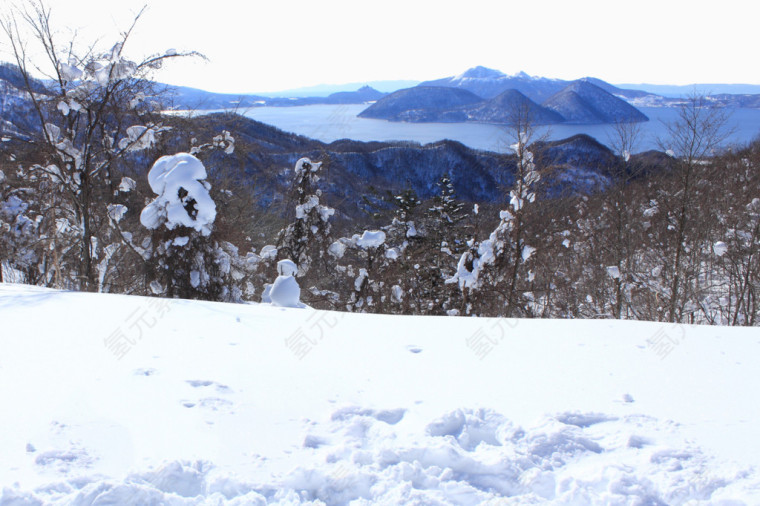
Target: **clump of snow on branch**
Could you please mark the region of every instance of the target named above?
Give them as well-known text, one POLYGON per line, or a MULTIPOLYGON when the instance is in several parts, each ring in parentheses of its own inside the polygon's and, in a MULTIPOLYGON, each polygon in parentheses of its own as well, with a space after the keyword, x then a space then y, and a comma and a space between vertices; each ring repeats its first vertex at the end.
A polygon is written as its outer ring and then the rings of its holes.
POLYGON ((171 230, 179 226, 183 226, 195 229, 205 236, 210 234, 216 215, 216 206, 209 194, 210 185, 203 180, 207 177, 206 169, 198 159, 187 153, 161 157, 153 166, 148 176, 150 187, 159 196, 145 207, 140 216, 141 223, 147 228, 155 229, 162 225, 171 230))
POLYGON ((114 222, 119 223, 128 210, 127 207, 121 204, 110 204, 107 206, 108 214, 109 218, 113 220, 114 222))
POLYGON ((136 181, 128 177, 122 177, 118 190, 125 193, 129 192, 136 189, 136 181))
POLYGON ((379 230, 375 230, 371 231, 364 231, 361 237, 356 240, 356 245, 364 249, 373 248, 377 248, 385 243, 386 236, 384 231, 379 230))
POLYGON ((151 148, 155 143, 157 130, 151 127, 139 125, 131 126, 126 129, 126 137, 122 138, 119 143, 119 148, 123 150, 136 151, 151 148))
POLYGON ((224 130, 222 134, 218 135, 213 138, 213 145, 223 150, 227 154, 233 154, 235 147, 235 140, 229 131, 224 130))
POLYGON ((521 139, 521 141, 511 146, 516 153, 519 159, 519 165, 523 174, 519 175, 516 187, 510 193, 510 205, 514 211, 518 211, 522 209, 525 204, 534 202, 536 197, 535 193, 532 189, 536 183, 540 180, 540 175, 535 166, 533 153, 526 148, 525 141, 521 139))

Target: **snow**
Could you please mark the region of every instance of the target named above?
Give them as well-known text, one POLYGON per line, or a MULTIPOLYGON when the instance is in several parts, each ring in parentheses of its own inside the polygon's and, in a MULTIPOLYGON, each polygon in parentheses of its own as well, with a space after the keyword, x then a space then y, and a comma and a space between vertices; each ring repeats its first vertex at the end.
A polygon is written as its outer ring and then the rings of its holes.
POLYGON ((127 128, 126 131, 127 136, 120 140, 118 149, 130 151, 137 151, 147 149, 153 146, 156 142, 156 130, 152 128, 140 125, 135 125, 127 128))
POLYGON ((278 262, 277 266, 278 274, 281 276, 294 276, 298 273, 298 268, 293 261, 288 259, 285 259, 278 262))
POLYGON ((288 259, 278 261, 277 268, 279 275, 271 286, 267 295, 270 300, 272 305, 276 306, 292 308, 300 308, 305 306, 300 301, 300 288, 294 276, 298 273, 298 269, 295 263, 288 259))
POLYGON ((317 172, 320 168, 323 162, 313 162, 308 158, 303 158, 299 159, 296 163, 294 170, 296 174, 301 174, 305 172, 317 172))
POLYGON ((259 255, 263 260, 268 260, 276 258, 278 250, 276 246, 272 245, 267 245, 261 248, 259 255))
POLYGON ((305 203, 296 206, 296 218, 298 219, 305 220, 307 217, 309 212, 315 207, 319 206, 319 197, 315 195, 311 195, 305 203))
POLYGON ((235 140, 229 131, 224 130, 221 134, 214 137, 212 141, 214 146, 223 149, 224 153, 228 155, 234 153, 235 145, 235 140))
POLYGON ((70 112, 70 106, 64 101, 60 101, 57 107, 57 108, 61 113, 62 115, 67 116, 70 112))
POLYGON ((122 177, 118 190, 122 192, 129 192, 136 189, 136 181, 128 177, 122 177))
POLYGON ((208 192, 208 187, 201 181, 207 177, 205 166, 196 158, 186 152, 162 157, 155 162, 148 175, 149 185, 158 197, 145 207, 141 214, 141 222, 146 228, 155 229, 164 224, 170 230, 180 226, 193 228, 205 235, 209 235, 216 216, 216 207, 208 192))
POLYGON ((384 244, 386 237, 385 232, 378 230, 374 230, 372 231, 364 231, 359 239, 357 239, 356 244, 363 249, 376 248, 384 244))
POLYGON ((328 254, 338 259, 342 258, 344 256, 346 249, 346 245, 342 243, 342 242, 338 240, 333 242, 328 249, 328 254))
POLYGON ((75 66, 64 63, 60 63, 60 70, 61 76, 64 81, 71 82, 79 80, 84 76, 84 72, 75 66))
POLYGON ((114 222, 119 223, 128 210, 127 207, 121 204, 109 204, 107 208, 108 210, 108 214, 109 218, 113 220, 114 222))
POLYGON ((160 504, 179 505, 270 504, 757 504, 760 500, 756 422, 760 417, 760 337, 755 329, 687 326, 627 321, 568 321, 366 315, 277 307, 266 304, 230 304, 58 291, 0 283, 0 411, 0 504, 160 504), (104 343, 119 339, 125 351, 120 360, 104 343), (675 342, 667 353, 651 343, 675 342))
POLYGON ((61 128, 56 125, 49 123, 45 123, 45 132, 52 142, 57 142, 60 138, 61 128))
POLYGON ((620 279, 620 271, 618 267, 619 266, 606 266, 606 271, 609 277, 613 279, 620 279))
POLYGON ((728 247, 725 242, 721 241, 718 241, 714 243, 713 247, 713 251, 718 257, 722 256, 728 251, 728 247))

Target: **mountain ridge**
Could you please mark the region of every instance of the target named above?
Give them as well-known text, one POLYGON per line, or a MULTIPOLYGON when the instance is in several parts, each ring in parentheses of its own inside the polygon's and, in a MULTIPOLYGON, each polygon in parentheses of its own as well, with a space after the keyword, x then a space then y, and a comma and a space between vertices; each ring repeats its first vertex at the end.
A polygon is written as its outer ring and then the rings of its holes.
POLYGON ((547 100, 542 105, 556 112, 565 118, 565 122, 571 124, 613 123, 618 121, 629 122, 637 122, 648 121, 648 117, 626 102, 586 80, 580 80, 574 82, 547 100))
MULTIPOLYGON (((620 122, 635 122, 648 121, 648 117, 622 99, 587 80, 578 80, 570 83, 539 104, 516 88, 510 88, 491 98, 482 98, 476 103, 477 94, 463 86, 418 86, 395 92, 385 96, 360 113, 359 117, 411 122, 475 122, 505 124, 514 124, 517 113, 528 112, 530 121, 535 124, 598 124, 620 122), (470 103, 455 103, 454 96, 462 97, 467 96, 470 103)), ((498 81, 500 87, 505 81, 500 77, 464 77, 465 80, 478 80, 473 89, 482 88, 483 80, 487 82, 498 81)), ((476 68, 472 75, 499 76, 484 68, 476 68)))

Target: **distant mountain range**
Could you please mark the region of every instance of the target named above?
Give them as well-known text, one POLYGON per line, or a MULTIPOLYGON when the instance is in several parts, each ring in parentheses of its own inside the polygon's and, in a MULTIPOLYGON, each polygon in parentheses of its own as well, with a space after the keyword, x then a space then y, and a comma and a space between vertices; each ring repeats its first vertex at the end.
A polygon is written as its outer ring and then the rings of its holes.
MULTIPOLYGON (((500 72, 482 67, 476 67, 459 76, 423 83, 415 87, 397 91, 382 98, 359 114, 360 117, 412 122, 481 122, 505 124, 514 123, 517 111, 527 111, 531 122, 535 124, 589 124, 612 123, 617 121, 632 122, 648 121, 647 117, 623 99, 602 88, 588 79, 571 82, 530 77, 525 74, 507 76, 500 72), (540 105, 533 99, 542 99, 540 105)), ((609 89, 615 87, 602 81, 593 80, 609 89)), ((639 97, 639 93, 631 93, 632 96, 639 97)))
POLYGON ((286 98, 295 97, 326 97, 335 93, 347 91, 353 91, 366 86, 373 88, 383 93, 388 93, 417 85, 421 81, 411 80, 379 80, 375 81, 358 82, 338 84, 324 84, 278 91, 257 93, 257 95, 268 97, 282 97, 286 98))
POLYGON ((705 95, 755 95, 760 94, 760 85, 754 84, 742 84, 698 83, 686 85, 665 85, 647 84, 619 84, 618 87, 636 90, 641 90, 648 93, 658 95, 669 98, 682 98, 687 97, 695 93, 705 95))
MULTIPOLYGON (((536 108, 574 83, 581 82, 589 83, 626 102, 633 107, 676 107, 683 103, 683 98, 697 90, 710 95, 716 105, 731 107, 756 107, 760 99, 760 85, 744 85, 702 84, 683 86, 650 85, 646 84, 614 85, 597 78, 587 77, 574 81, 532 76, 522 72, 512 75, 508 75, 500 71, 479 66, 470 69, 459 75, 428 81, 375 81, 368 83, 354 83, 339 85, 323 85, 263 94, 219 94, 191 88, 170 86, 173 96, 171 107, 175 109, 204 110, 231 109, 241 109, 264 106, 283 107, 322 104, 360 104, 379 100, 387 94, 415 87, 454 88, 469 91, 483 100, 494 99, 508 90, 516 90, 536 104, 530 106, 536 117, 543 123, 557 123, 545 111, 536 108)), ((502 123, 504 104, 493 103, 488 105, 481 104, 480 111, 473 113, 481 121, 502 123)), ((606 115, 603 110, 581 112, 580 101, 575 97, 576 106, 554 104, 568 114, 571 108, 577 112, 570 115, 576 118, 564 122, 584 122, 577 119, 585 116, 590 122, 593 118, 606 115)), ((469 112, 458 111, 444 114, 445 118, 429 119, 424 121, 460 121, 455 118, 469 112)), ((411 117, 432 117, 440 114, 427 111, 407 114, 411 117)), ((521 100, 519 96, 513 94, 502 97, 500 101, 521 100)), ((394 119, 394 121, 414 121, 411 119, 394 119)))
MULTIPOLYGON (((304 156, 330 159, 330 176, 324 191, 347 219, 363 217, 364 197, 372 186, 380 190, 413 188, 421 198, 430 198, 437 193, 436 181, 447 172, 456 185, 458 195, 464 200, 475 202, 499 202, 503 197, 503 189, 514 182, 516 156, 475 150, 454 141, 446 140, 424 145, 412 142, 360 142, 347 139, 326 143, 283 131, 240 115, 211 114, 188 118, 168 116, 165 120, 173 129, 174 134, 167 138, 160 154, 177 152, 187 148, 189 138, 199 131, 231 131, 236 140, 235 162, 219 161, 229 176, 244 185, 255 184, 261 191, 261 206, 268 206, 283 201, 290 190, 290 178, 282 168, 292 167, 296 160, 304 156)), ((578 135, 568 139, 536 145, 545 160, 550 160, 555 170, 545 180, 548 195, 591 192, 606 187, 610 181, 609 174, 599 168, 616 164, 616 158, 610 150, 587 135, 578 135)), ((418 100, 433 97, 431 104, 443 101, 453 110, 461 107, 461 113, 493 114, 513 104, 528 103, 529 98, 516 90, 506 91, 487 101, 469 91, 452 88, 423 86, 406 92, 407 98, 418 100)), ((25 138, 23 132, 38 130, 28 95, 19 89, 17 70, 0 68, 0 136, 25 138)), ((347 95, 338 93, 330 100, 339 101, 375 96, 370 88, 347 95)), ((587 82, 571 90, 582 98, 586 86, 595 86, 587 82)), ((24 145, 12 139, 3 141, 6 150, 24 145)), ((137 163, 135 169, 141 177, 149 164, 137 163)), ((226 156, 216 151, 211 158, 226 156)), ((40 83, 39 92, 45 92, 44 84, 40 83)), ((547 108, 546 114, 560 114, 547 108)))
MULTIPOLYGON (((260 106, 283 107, 323 104, 368 104, 360 116, 395 121, 422 122, 480 122, 500 124, 509 123, 512 112, 519 107, 529 110, 535 124, 584 124, 607 123, 619 120, 646 121, 646 117, 635 107, 676 107, 684 103, 684 99, 663 94, 690 94, 696 89, 723 91, 728 90, 746 93, 721 93, 707 96, 708 101, 719 107, 760 108, 760 85, 705 85, 683 86, 636 85, 616 86, 596 78, 588 77, 573 81, 532 76, 522 72, 512 75, 481 66, 472 68, 459 75, 425 82, 390 93, 397 86, 414 84, 418 81, 374 81, 383 91, 368 85, 325 85, 282 92, 277 95, 298 93, 302 96, 276 96, 260 94, 219 94, 193 88, 163 85, 167 92, 164 103, 167 109, 203 111, 216 110, 243 110, 260 106), (652 92, 660 89, 663 95, 652 92), (322 94, 327 96, 306 96, 322 94)), ((0 63, 0 108, 14 116, 15 126, 22 127, 25 104, 22 95, 15 92, 22 85, 18 71, 13 65, 0 63)), ((12 130, 6 119, 2 130, 12 130)), ((43 93, 44 82, 35 83, 43 93)))
POLYGON ((325 97, 273 97, 257 95, 218 94, 192 88, 185 87, 167 86, 170 108, 178 110, 206 110, 243 109, 262 106, 285 107, 324 104, 358 104, 375 101, 381 98, 386 94, 368 86, 364 86, 354 91, 343 91, 335 92, 325 97))

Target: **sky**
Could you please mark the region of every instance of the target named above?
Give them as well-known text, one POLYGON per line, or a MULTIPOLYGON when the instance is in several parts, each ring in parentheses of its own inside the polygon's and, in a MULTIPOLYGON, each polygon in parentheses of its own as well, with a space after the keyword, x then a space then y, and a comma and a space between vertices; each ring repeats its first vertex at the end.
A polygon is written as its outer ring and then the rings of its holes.
MULTIPOLYGON (((688 84, 699 83, 733 83, 760 84, 760 66, 754 64, 752 54, 757 45, 756 22, 760 13, 760 3, 749 0, 693 1, 669 0, 625 2, 618 0, 489 0, 384 0, 380 2, 276 0, 44 0, 52 11, 52 23, 63 41, 69 40, 74 29, 81 43, 98 40, 110 46, 144 6, 148 5, 131 36, 128 52, 136 58, 169 49, 199 51, 207 57, 171 63, 154 76, 158 81, 227 93, 269 92, 315 85, 402 79, 429 80, 458 74, 479 64, 511 74, 521 71, 540 76, 565 79, 594 76, 612 83, 688 84)), ((1 12, 8 13, 11 3, 24 0, 0 0, 1 12)), ((0 57, 8 60, 5 40, 0 45, 0 57)))

